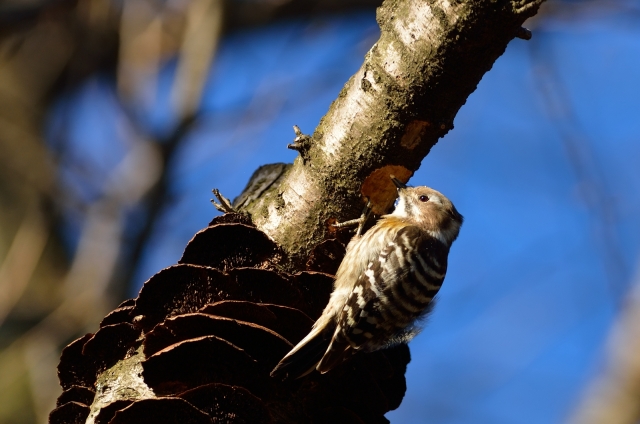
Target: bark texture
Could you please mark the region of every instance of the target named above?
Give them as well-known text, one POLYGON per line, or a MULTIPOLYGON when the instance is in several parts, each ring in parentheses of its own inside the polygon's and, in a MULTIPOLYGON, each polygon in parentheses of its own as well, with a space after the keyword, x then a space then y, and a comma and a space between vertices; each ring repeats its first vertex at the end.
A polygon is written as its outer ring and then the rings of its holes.
POLYGON ((456 1, 452 0, 388 0, 378 9, 377 19, 381 29, 381 37, 368 53, 359 71, 349 80, 319 124, 312 136, 298 144, 300 154, 281 182, 243 208, 252 215, 255 224, 281 246, 294 260, 303 261, 314 247, 325 238, 330 230, 329 223, 354 218, 360 213, 367 197, 372 200, 375 214, 386 213, 395 198, 395 190, 389 179, 389 173, 406 182, 417 169, 434 144, 452 128, 455 115, 484 75, 503 52, 511 39, 522 34, 521 26, 525 20, 535 14, 543 0, 456 1))
POLYGON ((292 423, 388 423, 383 414, 399 406, 406 389, 405 374, 410 355, 405 344, 353 358, 325 375, 315 373, 295 381, 281 381, 268 375, 280 359, 307 334, 327 303, 332 289, 333 275, 343 256, 348 235, 323 243, 314 250, 306 270, 292 274, 280 270, 282 251, 251 223, 245 214, 228 214, 216 218, 189 242, 179 264, 162 270, 145 283, 137 298, 126 301, 104 318, 99 329, 76 340, 64 349, 57 370, 63 391, 50 415, 49 424, 228 423, 245 424, 292 423))
POLYGON ((270 370, 310 329, 329 299, 333 278, 350 236, 343 231, 333 231, 328 223, 358 216, 365 196, 372 200, 376 214, 387 212, 396 195, 388 175, 407 181, 437 140, 452 128, 455 114, 516 33, 525 19, 535 13, 541 1, 444 1, 394 0, 385 2, 377 13, 382 32, 358 73, 351 78, 311 137, 298 135, 294 144, 301 154, 291 167, 281 164, 261 168, 235 204, 252 214, 252 220, 243 214, 228 214, 217 218, 190 241, 179 264, 161 271, 146 282, 138 297, 125 302, 104 318, 99 330, 74 341, 63 352, 58 370, 64 392, 50 416, 50 423, 228 422, 249 423, 349 422, 386 423, 385 413, 399 406, 406 388, 404 376, 410 357, 406 344, 352 358, 328 374, 313 373, 303 379, 283 383, 269 376, 270 370))

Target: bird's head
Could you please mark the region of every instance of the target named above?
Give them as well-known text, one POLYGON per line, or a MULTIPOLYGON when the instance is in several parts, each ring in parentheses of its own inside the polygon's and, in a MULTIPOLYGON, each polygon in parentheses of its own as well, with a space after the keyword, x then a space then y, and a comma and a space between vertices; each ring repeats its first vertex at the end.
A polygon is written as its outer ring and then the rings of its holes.
POLYGON ((398 200, 395 210, 391 215, 408 221, 422 228, 434 237, 438 239, 449 247, 457 237, 462 224, 463 218, 449 199, 439 192, 426 186, 410 187, 392 176, 392 180, 398 189, 398 200))

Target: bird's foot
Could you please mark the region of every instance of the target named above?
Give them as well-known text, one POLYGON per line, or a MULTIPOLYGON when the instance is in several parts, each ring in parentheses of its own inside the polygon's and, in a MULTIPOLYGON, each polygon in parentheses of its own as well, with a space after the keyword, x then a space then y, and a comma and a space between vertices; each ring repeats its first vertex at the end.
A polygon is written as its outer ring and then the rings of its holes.
POLYGON ((356 236, 361 236, 363 228, 371 213, 372 209, 371 207, 372 205, 371 200, 367 199, 367 203, 360 217, 355 219, 333 224, 333 226, 337 228, 341 228, 351 226, 358 225, 356 232, 356 236))

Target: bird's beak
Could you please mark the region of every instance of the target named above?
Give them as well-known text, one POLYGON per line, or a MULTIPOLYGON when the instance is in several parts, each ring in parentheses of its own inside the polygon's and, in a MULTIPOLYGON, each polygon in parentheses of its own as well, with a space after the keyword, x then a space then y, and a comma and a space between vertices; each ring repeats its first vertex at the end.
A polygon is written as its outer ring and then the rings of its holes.
POLYGON ((392 181, 399 191, 401 189, 407 188, 407 185, 399 180, 393 175, 390 175, 390 177, 392 181))

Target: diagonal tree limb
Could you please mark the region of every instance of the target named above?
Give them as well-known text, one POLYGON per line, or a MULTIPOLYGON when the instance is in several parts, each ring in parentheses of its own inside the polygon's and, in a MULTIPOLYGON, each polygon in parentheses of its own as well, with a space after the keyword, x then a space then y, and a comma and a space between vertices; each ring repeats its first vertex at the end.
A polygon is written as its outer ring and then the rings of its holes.
POLYGON ((328 231, 331 217, 341 221, 357 216, 364 204, 364 197, 371 198, 374 214, 387 212, 395 197, 395 190, 388 176, 392 173, 405 182, 411 177, 433 145, 452 128, 455 115, 484 75, 503 52, 510 40, 523 34, 521 27, 524 21, 535 14, 543 0, 456 1, 452 0, 386 0, 378 10, 377 17, 381 30, 380 38, 367 54, 359 71, 349 80, 317 127, 309 142, 280 184, 243 208, 251 214, 257 226, 283 247, 296 262, 303 261, 313 247, 323 240, 328 231))

